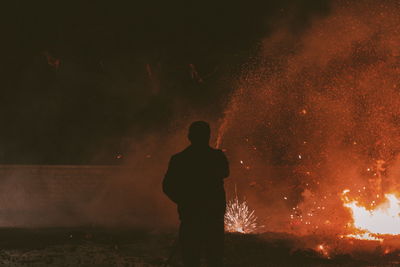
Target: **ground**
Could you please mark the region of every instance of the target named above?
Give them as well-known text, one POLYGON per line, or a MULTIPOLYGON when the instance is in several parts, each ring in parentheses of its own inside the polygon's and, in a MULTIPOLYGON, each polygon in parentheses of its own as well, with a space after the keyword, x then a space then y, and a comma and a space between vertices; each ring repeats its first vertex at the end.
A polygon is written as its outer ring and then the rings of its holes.
MULTIPOLYGON (((0 266, 119 266, 163 266, 174 250, 176 235, 176 231, 164 232, 155 230, 131 229, 109 229, 88 227, 84 228, 8 229, 0 229, 0 266)), ((333 255, 326 256, 321 252, 308 248, 308 245, 320 242, 329 242, 318 237, 298 238, 285 234, 267 233, 260 235, 226 234, 226 251, 225 260, 226 266, 400 266, 400 250, 388 250, 378 243, 370 243, 363 249, 357 249, 361 243, 346 242, 345 246, 356 246, 352 253, 346 253, 338 250, 329 252, 333 255)), ((179 253, 174 253, 169 266, 180 266, 179 253)))

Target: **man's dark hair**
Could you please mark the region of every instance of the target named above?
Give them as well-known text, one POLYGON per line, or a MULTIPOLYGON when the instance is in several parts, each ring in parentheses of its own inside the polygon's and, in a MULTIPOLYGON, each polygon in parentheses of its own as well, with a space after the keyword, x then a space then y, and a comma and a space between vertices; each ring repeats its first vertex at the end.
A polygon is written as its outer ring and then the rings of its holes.
POLYGON ((189 130, 188 137, 192 144, 207 144, 209 143, 210 135, 210 127, 208 123, 204 121, 195 121, 190 125, 189 130))

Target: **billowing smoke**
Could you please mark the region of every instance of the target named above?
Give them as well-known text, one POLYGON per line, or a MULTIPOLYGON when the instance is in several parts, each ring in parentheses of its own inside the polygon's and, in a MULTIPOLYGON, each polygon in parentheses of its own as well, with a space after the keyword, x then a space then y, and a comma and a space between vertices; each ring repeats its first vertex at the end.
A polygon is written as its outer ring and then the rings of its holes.
POLYGON ((400 126, 400 67, 400 39, 398 23, 400 7, 396 1, 338 1, 333 5, 331 14, 323 18, 316 18, 301 36, 283 28, 277 29, 274 34, 263 41, 259 54, 247 67, 225 113, 225 118, 220 130, 221 147, 227 149, 234 171, 230 183, 237 184, 239 193, 246 196, 267 230, 288 231, 299 233, 344 231, 351 215, 342 206, 340 195, 345 188, 358 193, 361 200, 379 198, 384 193, 394 190, 398 163, 397 156, 400 150, 399 134, 400 126))

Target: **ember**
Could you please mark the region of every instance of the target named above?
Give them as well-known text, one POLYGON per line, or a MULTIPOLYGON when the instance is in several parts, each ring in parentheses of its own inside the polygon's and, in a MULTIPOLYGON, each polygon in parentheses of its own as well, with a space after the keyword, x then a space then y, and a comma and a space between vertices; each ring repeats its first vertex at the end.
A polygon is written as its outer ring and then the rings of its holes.
POLYGON ((46 51, 44 51, 43 54, 45 57, 49 66, 53 67, 54 69, 58 69, 60 67, 61 61, 61 60, 55 57, 48 52, 46 51))
POLYGON ((328 246, 324 245, 325 244, 321 244, 317 246, 316 251, 317 251, 323 255, 324 257, 328 258, 330 257, 329 253, 328 246))

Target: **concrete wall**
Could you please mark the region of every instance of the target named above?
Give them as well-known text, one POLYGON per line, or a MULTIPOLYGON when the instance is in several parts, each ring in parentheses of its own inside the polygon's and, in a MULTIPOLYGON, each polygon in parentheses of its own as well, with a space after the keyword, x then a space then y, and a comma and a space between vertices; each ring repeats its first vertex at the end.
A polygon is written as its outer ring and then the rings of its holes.
POLYGON ((82 219, 82 207, 86 207, 95 201, 108 185, 109 181, 119 174, 124 168, 117 166, 73 166, 67 165, 53 166, 31 165, 0 165, 0 226, 39 226, 54 225, 59 226, 63 225, 91 223, 89 219, 86 220, 82 219))

